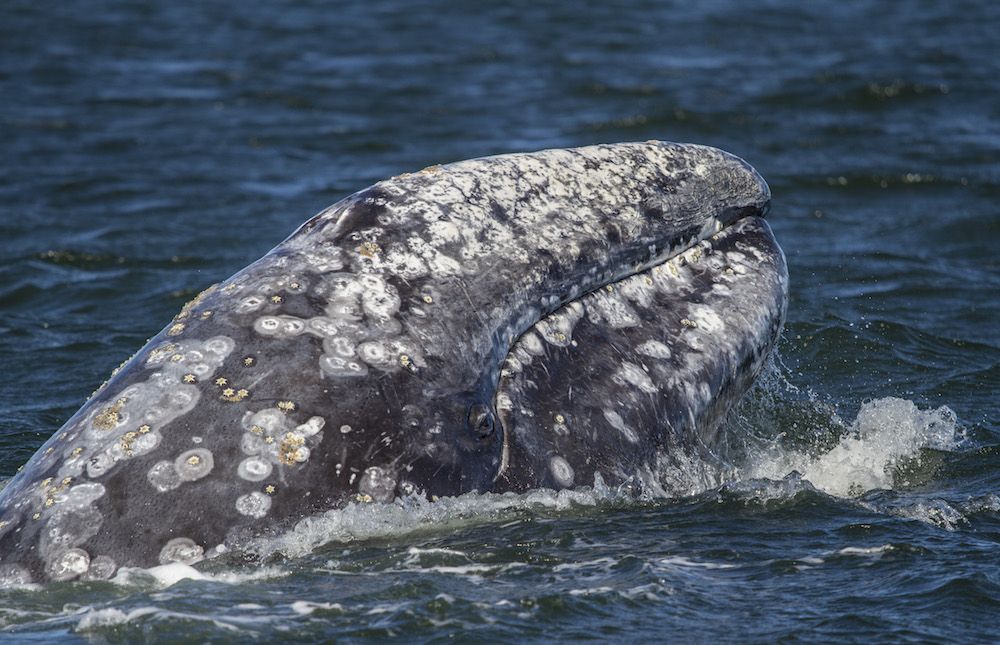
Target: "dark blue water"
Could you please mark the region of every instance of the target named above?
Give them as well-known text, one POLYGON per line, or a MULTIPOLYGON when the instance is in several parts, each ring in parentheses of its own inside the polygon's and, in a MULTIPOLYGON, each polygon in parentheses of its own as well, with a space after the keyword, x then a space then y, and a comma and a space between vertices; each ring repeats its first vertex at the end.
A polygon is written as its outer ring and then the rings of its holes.
POLYGON ((653 138, 714 144, 746 158, 769 180, 774 196, 771 224, 787 255, 792 282, 789 318, 776 365, 726 426, 734 442, 731 468, 692 463, 673 474, 674 497, 633 500, 602 490, 514 497, 469 496, 432 505, 352 508, 316 519, 273 544, 264 565, 215 560, 172 586, 169 575, 135 572, 116 581, 0 591, 0 635, 16 641, 208 641, 364 639, 409 641, 594 639, 994 641, 1000 594, 1000 97, 1000 5, 991 2, 703 3, 614 2, 584 9, 581 3, 508 2, 489 7, 439 1, 340 3, 44 3, 9 0, 0 11, 0 475, 11 475, 119 364, 168 322, 187 299, 263 254, 311 214, 380 178, 437 163, 502 152, 653 138))

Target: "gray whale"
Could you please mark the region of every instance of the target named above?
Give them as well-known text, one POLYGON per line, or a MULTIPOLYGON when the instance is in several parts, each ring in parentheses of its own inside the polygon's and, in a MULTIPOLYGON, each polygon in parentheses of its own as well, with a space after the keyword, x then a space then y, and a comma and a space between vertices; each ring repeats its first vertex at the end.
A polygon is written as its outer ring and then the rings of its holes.
POLYGON ((784 318, 787 278, 783 256, 763 218, 771 200, 766 183, 746 162, 719 150, 699 145, 649 142, 514 154, 459 162, 385 180, 346 198, 314 217, 257 262, 200 294, 108 380, 25 465, 0 494, 0 583, 105 579, 122 567, 199 561, 305 517, 349 503, 385 502, 404 495, 441 496, 473 491, 508 491, 642 480, 654 481, 658 462, 675 450, 711 451, 721 416, 751 383, 776 339, 784 318))

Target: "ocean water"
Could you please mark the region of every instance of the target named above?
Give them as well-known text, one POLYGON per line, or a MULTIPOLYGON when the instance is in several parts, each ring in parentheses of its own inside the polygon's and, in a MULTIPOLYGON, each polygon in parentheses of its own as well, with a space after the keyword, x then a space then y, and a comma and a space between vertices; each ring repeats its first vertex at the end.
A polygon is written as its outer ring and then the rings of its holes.
POLYGON ((1000 61, 995 54, 1000 5, 988 2, 832 3, 508 2, 489 7, 432 0, 339 3, 133 2, 43 3, 8 0, 0 12, 0 476, 9 477, 120 363, 167 323, 185 301, 259 257, 315 211, 381 178, 437 163, 503 152, 654 138, 712 144, 744 157, 768 179, 774 195, 770 222, 787 256, 792 281, 788 321, 774 364, 725 425, 731 451, 726 467, 682 460, 663 476, 670 495, 637 499, 600 486, 519 496, 470 495, 438 502, 351 507, 311 519, 259 547, 257 556, 122 573, 113 581, 0 590, 0 637, 15 642, 92 641, 262 642, 283 640, 502 641, 683 639, 687 641, 996 641, 1000 578, 1000 61))

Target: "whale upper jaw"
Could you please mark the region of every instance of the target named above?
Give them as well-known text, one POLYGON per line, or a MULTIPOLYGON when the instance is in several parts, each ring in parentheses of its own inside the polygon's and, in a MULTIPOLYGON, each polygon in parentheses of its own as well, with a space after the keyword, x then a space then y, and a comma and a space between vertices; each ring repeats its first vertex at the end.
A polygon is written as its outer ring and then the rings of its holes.
POLYGON ((0 580, 106 578, 119 567, 196 561, 253 535, 348 501, 380 501, 417 491, 430 496, 489 489, 504 461, 504 437, 494 409, 500 366, 515 340, 550 313, 590 292, 644 270, 767 208, 771 196, 764 181, 743 160, 704 146, 651 142, 510 155, 460 162, 388 179, 345 199, 307 222, 274 250, 224 282, 205 290, 113 375, 33 457, 0 494, 0 580))

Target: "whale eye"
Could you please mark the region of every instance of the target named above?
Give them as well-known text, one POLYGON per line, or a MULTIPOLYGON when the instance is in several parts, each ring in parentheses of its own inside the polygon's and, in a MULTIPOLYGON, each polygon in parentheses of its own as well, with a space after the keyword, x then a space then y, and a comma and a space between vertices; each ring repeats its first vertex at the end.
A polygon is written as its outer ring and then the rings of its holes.
POLYGON ((495 427, 494 416, 489 407, 480 403, 478 403, 471 406, 469 411, 468 422, 471 429, 481 441, 493 435, 495 427))

